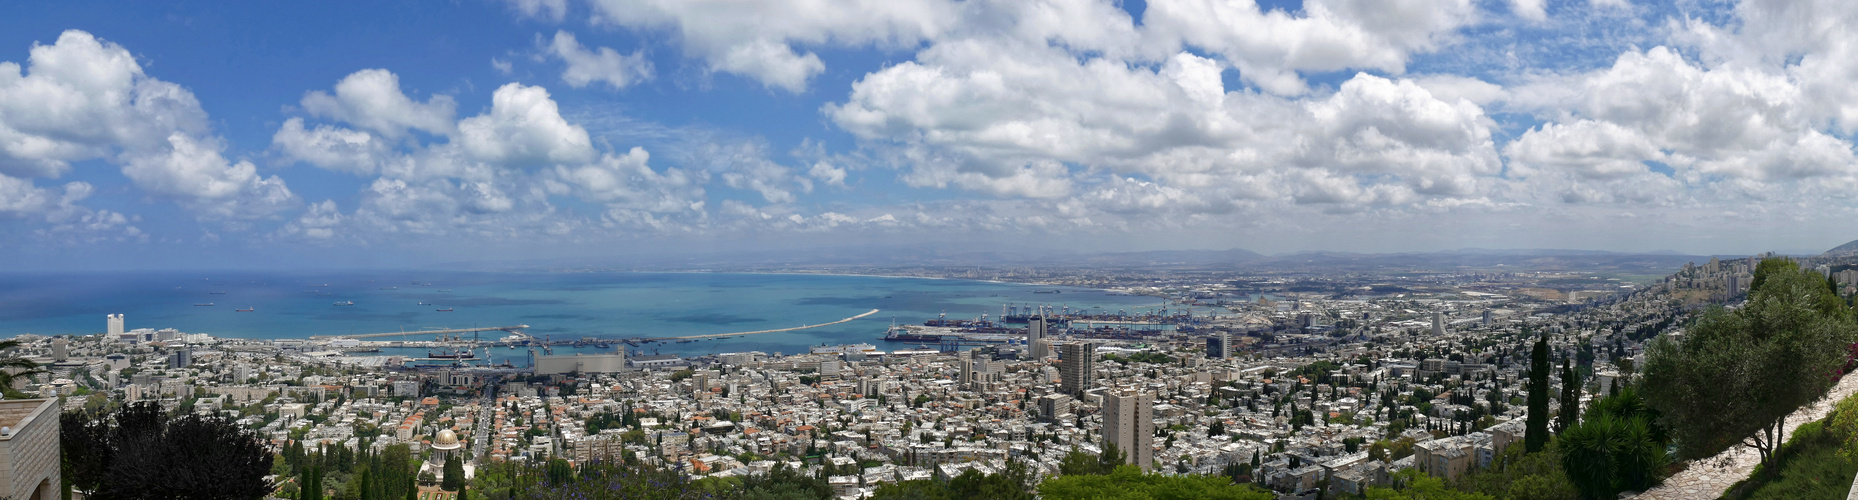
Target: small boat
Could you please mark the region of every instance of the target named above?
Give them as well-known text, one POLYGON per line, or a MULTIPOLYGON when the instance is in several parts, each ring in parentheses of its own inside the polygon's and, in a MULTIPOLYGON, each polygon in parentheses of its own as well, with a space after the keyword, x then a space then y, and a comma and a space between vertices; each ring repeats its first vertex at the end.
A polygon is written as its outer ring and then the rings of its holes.
POLYGON ((207 303, 197 303, 193 305, 195 306, 212 306, 215 304, 214 303, 207 303))
POLYGON ((445 289, 442 289, 437 291, 441 292, 450 292, 453 290, 445 289))
POLYGON ((228 293, 224 291, 211 291, 213 292, 209 292, 209 294, 214 295, 225 295, 228 293))
POLYGON ((355 302, 351 301, 338 301, 333 303, 334 306, 353 306, 355 302))
POLYGON ((454 309, 449 307, 448 308, 436 309, 435 310, 435 311, 442 312, 450 312, 454 311, 454 309))
POLYGON ((247 307, 249 308, 239 309, 235 309, 235 312, 252 312, 256 309, 252 307, 247 307))
POLYGON ((424 301, 420 301, 419 300, 418 305, 433 305, 429 303, 424 301))

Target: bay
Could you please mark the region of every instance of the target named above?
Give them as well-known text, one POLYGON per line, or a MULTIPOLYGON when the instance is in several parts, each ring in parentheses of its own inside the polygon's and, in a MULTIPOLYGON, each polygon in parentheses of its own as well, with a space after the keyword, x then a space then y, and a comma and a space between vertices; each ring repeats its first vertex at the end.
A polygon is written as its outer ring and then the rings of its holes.
MULTIPOLYGON (((312 336, 415 332, 376 340, 432 340, 416 331, 430 329, 527 325, 527 334, 562 341, 587 337, 609 339, 729 333, 823 324, 877 309, 881 312, 852 322, 797 331, 769 333, 695 342, 650 344, 634 352, 692 355, 747 351, 795 353, 816 345, 872 343, 885 350, 914 346, 879 341, 889 324, 918 324, 946 313, 948 318, 998 317, 1003 305, 1069 307, 1073 310, 1148 310, 1162 301, 1152 297, 1117 295, 1085 288, 960 280, 804 274, 566 272, 393 272, 257 273, 0 273, 0 338, 27 333, 45 335, 102 333, 106 314, 124 313, 127 328, 168 328, 226 338, 294 339, 312 336)), ((497 363, 520 350, 492 353, 497 363)), ((485 341, 505 334, 493 331, 480 334, 485 341)), ((589 349, 555 349, 556 353, 593 351, 589 349)))

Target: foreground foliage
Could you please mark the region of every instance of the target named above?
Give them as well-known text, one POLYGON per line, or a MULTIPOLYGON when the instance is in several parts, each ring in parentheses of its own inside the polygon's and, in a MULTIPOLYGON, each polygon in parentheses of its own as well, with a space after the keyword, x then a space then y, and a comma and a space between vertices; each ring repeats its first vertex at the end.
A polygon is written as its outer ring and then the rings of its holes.
POLYGON ((65 483, 93 498, 130 499, 258 499, 272 492, 273 484, 264 478, 271 472, 273 458, 258 435, 225 418, 194 415, 171 416, 155 403, 137 403, 108 413, 92 414, 81 411, 66 412, 60 417, 61 474, 65 483))
POLYGON ((1006 472, 993 474, 984 474, 971 469, 956 477, 945 480, 916 480, 880 486, 873 494, 874 500, 964 500, 977 499, 1032 500, 1030 472, 1024 463, 1010 461, 1006 472))
POLYGON ((1232 484, 1228 478, 1221 476, 1170 476, 1144 473, 1135 466, 1125 465, 1116 468, 1107 475, 1086 474, 1049 478, 1039 485, 1038 490, 1041 497, 1048 500, 1099 499, 1143 499, 1166 500, 1182 499, 1243 500, 1272 500, 1274 495, 1251 486, 1232 484))
POLYGON ((1562 466, 1563 462, 1560 447, 1551 443, 1542 452, 1526 453, 1522 446, 1512 445, 1501 455, 1494 458, 1490 466, 1464 475, 1451 485, 1459 491, 1484 494, 1492 497, 1514 500, 1576 500, 1580 493, 1569 479, 1562 466))
POLYGON ((1566 431, 1557 441, 1563 454, 1563 466, 1569 478, 1585 497, 1591 499, 1610 499, 1625 491, 1643 491, 1659 483, 1661 470, 1671 462, 1666 453, 1665 433, 1655 420, 1656 412, 1647 406, 1632 387, 1628 386, 1608 397, 1595 402, 1589 409, 1584 419, 1566 431))
POLYGON ((1365 495, 1368 500, 1496 500, 1497 497, 1481 493, 1468 492, 1447 488, 1443 480, 1425 475, 1414 469, 1406 469, 1393 474, 1394 487, 1369 487, 1365 495))
POLYGON ((1649 346, 1643 386, 1644 397, 1659 411, 1683 458, 1706 458, 1741 442, 1756 448, 1764 465, 1771 460, 1787 415, 1822 396, 1837 380, 1848 346, 1858 339, 1849 307, 1828 289, 1822 276, 1785 259, 1766 259, 1758 267, 1746 306, 1732 312, 1720 307, 1707 310, 1686 331, 1681 342, 1662 335, 1649 346))
POLYGON ((1854 475, 1858 473, 1858 464, 1840 452, 1841 444, 1850 440, 1851 436, 1830 431, 1823 421, 1804 424, 1797 428, 1786 444, 1777 450, 1771 462, 1762 466, 1747 479, 1731 487, 1723 496, 1728 499, 1759 499, 1766 500, 1832 498, 1844 498, 1851 488, 1854 475))

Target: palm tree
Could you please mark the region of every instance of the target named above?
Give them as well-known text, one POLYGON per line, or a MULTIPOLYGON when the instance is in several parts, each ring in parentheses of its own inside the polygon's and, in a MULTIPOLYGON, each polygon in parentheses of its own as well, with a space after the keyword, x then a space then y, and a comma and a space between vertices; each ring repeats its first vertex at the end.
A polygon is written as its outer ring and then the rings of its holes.
MULTIPOLYGON (((9 399, 17 399, 27 397, 12 387, 14 382, 19 379, 49 372, 39 368, 39 364, 22 357, 6 357, 0 359, 0 394, 9 399)), ((7 351, 18 347, 23 343, 19 340, 13 339, 11 340, 0 341, 0 351, 7 351)))

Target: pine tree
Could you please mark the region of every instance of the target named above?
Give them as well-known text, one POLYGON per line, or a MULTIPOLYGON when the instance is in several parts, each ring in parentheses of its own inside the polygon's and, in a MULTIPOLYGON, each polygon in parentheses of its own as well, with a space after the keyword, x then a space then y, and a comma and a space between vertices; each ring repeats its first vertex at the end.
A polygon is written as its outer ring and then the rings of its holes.
POLYGON ((1525 433, 1525 450, 1530 453, 1538 452, 1546 446, 1549 436, 1548 429, 1549 369, 1549 358, 1547 336, 1540 336, 1533 349, 1529 375, 1528 409, 1525 433))

